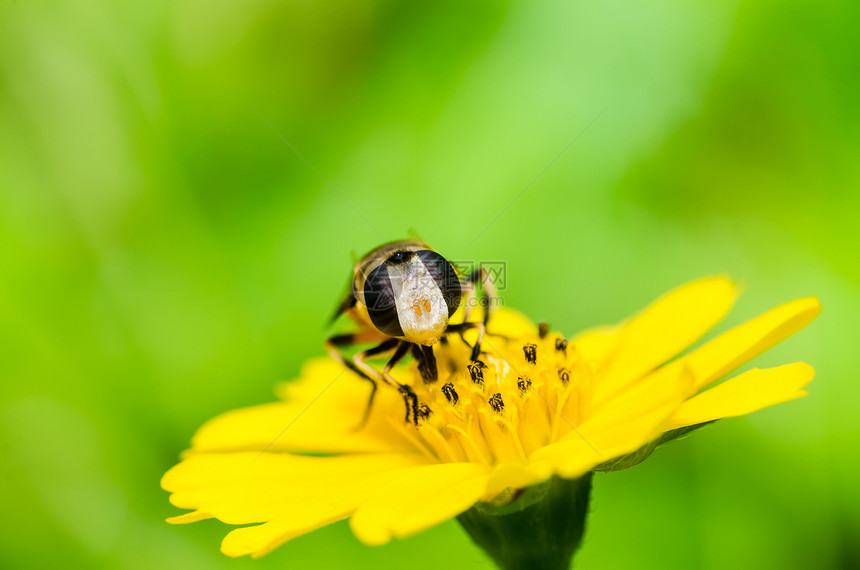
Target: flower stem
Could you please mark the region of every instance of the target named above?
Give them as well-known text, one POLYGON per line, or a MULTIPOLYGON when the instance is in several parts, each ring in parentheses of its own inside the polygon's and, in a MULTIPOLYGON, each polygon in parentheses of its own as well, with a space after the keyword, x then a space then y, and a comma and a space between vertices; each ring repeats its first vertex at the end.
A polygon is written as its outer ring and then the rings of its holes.
POLYGON ((569 480, 556 477, 547 482, 545 492, 538 501, 524 504, 518 510, 515 502, 494 514, 493 509, 478 505, 457 517, 460 523, 478 545, 504 570, 527 568, 531 570, 556 570, 569 568, 573 555, 581 543, 584 532, 590 494, 592 473, 589 472, 578 479, 569 480))

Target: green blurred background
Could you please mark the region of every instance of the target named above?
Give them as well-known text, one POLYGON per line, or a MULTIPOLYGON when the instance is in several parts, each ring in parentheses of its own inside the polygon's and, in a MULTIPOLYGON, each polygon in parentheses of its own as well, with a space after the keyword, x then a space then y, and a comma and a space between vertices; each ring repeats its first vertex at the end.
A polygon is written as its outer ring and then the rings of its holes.
POLYGON ((350 256, 413 229, 450 258, 507 261, 506 303, 569 334, 592 325, 620 320, 661 293, 694 277, 724 272, 744 281, 748 289, 721 330, 792 298, 818 294, 825 311, 816 323, 755 362, 759 367, 805 359, 819 371, 809 397, 721 423, 661 450, 634 470, 597 476, 587 539, 576 561, 579 568, 844 568, 860 566, 860 435, 858 370, 860 161, 860 6, 857 2, 733 1, 442 2, 426 8, 409 2, 210 1, 124 2, 0 2, 0 480, 3 515, 0 567, 201 568, 373 567, 386 569, 490 566, 454 521, 383 548, 364 548, 341 523, 296 540, 259 561, 227 559, 217 549, 228 527, 214 520, 175 528, 162 520, 176 513, 158 483, 201 422, 225 410, 270 401, 276 380, 293 378, 303 360, 322 354, 323 329, 351 269, 350 256), (535 177, 593 120, 591 127, 535 182, 535 177), (288 139, 314 167, 307 166, 282 138, 288 139))

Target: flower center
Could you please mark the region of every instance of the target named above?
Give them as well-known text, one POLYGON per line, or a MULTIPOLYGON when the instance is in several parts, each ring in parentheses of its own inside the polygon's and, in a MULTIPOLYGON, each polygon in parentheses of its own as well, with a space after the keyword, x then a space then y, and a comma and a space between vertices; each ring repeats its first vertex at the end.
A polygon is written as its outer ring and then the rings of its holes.
POLYGON ((387 410, 390 423, 415 443, 422 452, 442 462, 477 462, 489 465, 512 462, 526 462, 530 453, 563 437, 581 423, 587 403, 583 398, 592 382, 593 372, 561 335, 547 334, 545 329, 540 334, 508 339, 491 335, 485 336, 481 344, 482 352, 477 360, 470 360, 471 347, 476 335, 467 334, 465 341, 452 334, 434 347, 439 371, 439 381, 425 384, 415 362, 400 370, 399 380, 406 378, 419 400, 418 426, 404 424, 402 407, 387 410))

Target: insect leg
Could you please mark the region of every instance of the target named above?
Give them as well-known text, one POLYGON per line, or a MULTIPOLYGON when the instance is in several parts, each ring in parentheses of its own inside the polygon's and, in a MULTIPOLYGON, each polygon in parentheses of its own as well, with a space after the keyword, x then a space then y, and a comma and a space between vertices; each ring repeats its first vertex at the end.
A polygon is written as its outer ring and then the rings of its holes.
MULTIPOLYGON (((469 345, 464 336, 464 332, 472 327, 467 325, 470 316, 477 299, 476 288, 476 284, 478 277, 482 276, 486 272, 483 268, 479 268, 468 275, 462 284, 462 288, 465 293, 465 299, 463 324, 459 326, 455 325, 449 325, 448 332, 457 332, 464 343, 469 345)), ((485 318, 489 312, 485 312, 485 318)))
POLYGON ((379 379, 388 380, 364 361, 365 358, 386 352, 394 348, 400 342, 396 339, 388 339, 375 347, 358 353, 350 360, 340 352, 339 348, 356 344, 358 335, 352 334, 331 336, 326 342, 326 348, 329 355, 362 378, 371 383, 371 390, 364 416, 361 422, 355 429, 361 429, 366 424, 377 390, 379 379))
POLYGON ((412 352, 413 356, 418 363, 419 370, 425 383, 432 383, 438 380, 437 362, 434 354, 432 346, 428 346, 412 344, 412 352))
MULTIPOLYGON (((491 274, 487 269, 482 267, 474 271, 467 277, 463 286, 467 293, 466 307, 464 309, 464 324, 468 324, 468 317, 471 311, 471 307, 478 298, 476 294, 476 281, 481 280, 481 305, 484 309, 482 323, 483 327, 479 335, 478 346, 484 334, 509 340, 508 336, 488 331, 489 320, 496 309, 494 303, 498 301, 498 293, 491 274)), ((466 343, 463 333, 471 327, 464 327, 459 330, 459 334, 462 340, 466 343)), ((473 351, 473 359, 479 354, 480 349, 476 347, 473 351)))
POLYGON ((464 343, 468 344, 465 339, 464 336, 465 331, 475 328, 478 329, 478 337, 475 343, 472 347, 472 351, 470 357, 472 361, 477 361, 481 351, 481 345, 485 331, 485 323, 481 322, 465 322, 459 324, 449 325, 447 330, 450 332, 455 332, 459 334, 464 343))
POLYGON ((475 274, 481 270, 477 270, 467 276, 462 284, 462 288, 464 295, 464 316, 463 321, 468 323, 476 298, 475 274))
POLYGON ((364 379, 367 380, 373 384, 374 392, 376 388, 376 382, 375 375, 371 369, 371 374, 359 367, 350 359, 345 356, 339 349, 343 347, 351 346, 361 342, 357 334, 344 334, 342 335, 336 335, 329 338, 325 341, 325 347, 328 354, 334 359, 364 379))
MULTIPOLYGON (((411 387, 405 384, 400 384, 390 375, 390 371, 409 351, 410 347, 410 343, 401 341, 395 352, 383 370, 383 377, 386 382, 399 390, 404 399, 406 410, 405 421, 409 423, 409 415, 411 409, 413 421, 417 426, 418 412, 418 399, 411 387)), ((369 414, 369 408, 365 415, 369 414)))
POLYGON ((365 426, 369 418, 379 381, 382 381, 398 390, 403 397, 406 408, 405 422, 409 420, 411 410, 413 421, 417 426, 418 414, 418 400, 410 386, 398 383, 390 374, 391 370, 409 351, 412 344, 395 339, 389 339, 370 349, 356 353, 351 360, 347 358, 337 350, 336 346, 347 346, 355 343, 355 335, 342 335, 328 339, 326 344, 330 355, 364 379, 368 380, 372 385, 371 391, 362 421, 355 429, 360 429, 365 426), (395 351, 381 373, 368 364, 365 359, 387 352, 396 347, 395 351))
POLYGON ((498 299, 497 294, 497 290, 493 281, 492 276, 486 268, 482 267, 472 272, 466 279, 467 295, 467 304, 464 310, 466 317, 463 322, 467 321, 471 306, 476 298, 475 287, 477 281, 481 280, 481 304, 484 308, 483 323, 486 327, 489 321, 493 307, 493 302, 498 299))

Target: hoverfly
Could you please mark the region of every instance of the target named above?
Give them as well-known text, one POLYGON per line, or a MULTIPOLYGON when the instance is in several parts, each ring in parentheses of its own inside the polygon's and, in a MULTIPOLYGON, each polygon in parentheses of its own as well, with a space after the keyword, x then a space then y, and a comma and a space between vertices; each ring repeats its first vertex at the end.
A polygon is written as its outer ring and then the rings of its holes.
POLYGON ((466 330, 477 328, 478 336, 471 353, 471 361, 477 361, 481 351, 480 347, 490 315, 490 299, 495 297, 495 290, 487 271, 482 268, 474 271, 461 282, 453 265, 422 241, 404 240, 385 244, 369 252, 355 264, 349 292, 338 308, 332 320, 343 314, 349 315, 360 327, 356 333, 332 336, 326 340, 327 351, 334 358, 372 384, 371 393, 361 426, 367 422, 379 381, 398 389, 406 406, 406 420, 417 424, 418 419, 429 415, 429 408, 420 404, 410 385, 398 383, 390 374, 393 367, 409 353, 414 357, 425 384, 438 381, 438 372, 433 347, 437 342, 445 342, 447 334, 453 332, 463 335, 466 330), (482 302, 486 307, 482 321, 469 323, 468 318, 477 297, 475 285, 480 280, 482 287, 482 302), (393 353, 382 371, 375 370, 365 359, 393 353), (377 346, 358 352, 349 359, 340 349, 354 345, 372 343, 377 346), (449 320, 461 304, 465 293, 464 323, 450 324, 449 320))

